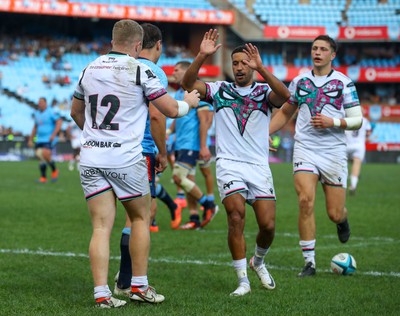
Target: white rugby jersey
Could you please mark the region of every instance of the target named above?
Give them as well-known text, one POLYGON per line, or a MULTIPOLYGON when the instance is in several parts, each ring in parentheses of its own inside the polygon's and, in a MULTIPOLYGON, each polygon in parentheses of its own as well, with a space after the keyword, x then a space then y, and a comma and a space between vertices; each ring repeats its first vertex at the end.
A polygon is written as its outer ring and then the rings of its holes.
POLYGON ((205 101, 210 103, 214 106, 215 116, 216 152, 216 158, 223 158, 262 165, 268 165, 269 145, 269 126, 271 115, 271 105, 268 98, 271 91, 270 87, 266 84, 254 83, 250 86, 244 87, 237 87, 234 83, 230 83, 223 81, 212 82, 206 82, 207 91, 205 101))
POLYGON ((73 97, 85 100, 85 122, 81 138, 81 164, 85 166, 109 168, 117 168, 131 165, 141 158, 142 149, 141 144, 144 134, 146 119, 148 112, 148 102, 153 100, 167 93, 160 81, 148 66, 125 54, 110 52, 109 54, 101 56, 89 64, 83 71, 73 97))
POLYGON ((367 136, 367 132, 372 130, 371 124, 370 124, 369 120, 364 117, 363 118, 362 125, 360 129, 358 130, 346 130, 345 132, 347 144, 347 146, 358 145, 358 144, 364 146, 366 141, 367 136))
POLYGON ((289 87, 291 97, 287 102, 299 108, 296 124, 295 137, 295 148, 301 148, 315 151, 322 150, 345 153, 346 149, 346 142, 344 129, 338 127, 318 129, 314 128, 311 124, 311 117, 316 115, 316 113, 321 113, 327 116, 340 119, 345 117, 345 109, 360 105, 356 89, 353 82, 346 76, 340 72, 333 70, 326 76, 317 76, 310 70, 294 78, 289 87))

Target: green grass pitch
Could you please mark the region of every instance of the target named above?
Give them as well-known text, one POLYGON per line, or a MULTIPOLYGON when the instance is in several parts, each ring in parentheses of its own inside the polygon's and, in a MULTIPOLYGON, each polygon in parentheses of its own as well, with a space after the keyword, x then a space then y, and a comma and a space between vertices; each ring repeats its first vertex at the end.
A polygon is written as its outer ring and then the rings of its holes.
MULTIPOLYGON (((59 163, 60 177, 57 183, 37 184, 35 180, 39 174, 37 161, 0 162, 0 287, 0 315, 164 315, 400 315, 400 166, 392 164, 364 164, 356 196, 346 198, 352 234, 350 241, 344 245, 337 240, 335 224, 330 222, 325 211, 322 191, 319 186, 316 204, 317 238, 317 274, 314 278, 300 279, 296 277, 303 264, 297 233, 297 204, 290 164, 272 164, 277 200, 276 238, 266 259, 269 270, 275 279, 277 286, 273 292, 263 289, 254 273, 248 270, 253 292, 242 298, 228 297, 236 287, 236 275, 231 265, 231 259, 227 244, 227 232, 226 215, 215 191, 221 211, 212 222, 201 231, 172 231, 169 227, 169 212, 159 200, 157 219, 161 232, 152 233, 151 256, 149 264, 149 281, 158 291, 166 296, 165 302, 158 306, 129 304, 124 309, 109 311, 94 309, 92 278, 87 254, 91 231, 90 220, 77 171, 68 171, 66 163, 59 163), (350 252, 357 261, 358 271, 352 276, 347 277, 334 275, 330 270, 330 259, 339 252, 350 252)), ((113 278, 119 267, 119 240, 124 221, 124 211, 120 203, 112 237, 109 281, 110 289, 114 287, 113 278)), ((256 230, 255 214, 248 208, 245 232, 248 260, 253 253, 256 230)), ((175 189, 170 180, 170 170, 162 176, 161 181, 169 192, 175 196, 175 189)), ((183 221, 188 220, 188 211, 183 212, 183 221)), ((204 184, 198 173, 199 183, 204 184)))

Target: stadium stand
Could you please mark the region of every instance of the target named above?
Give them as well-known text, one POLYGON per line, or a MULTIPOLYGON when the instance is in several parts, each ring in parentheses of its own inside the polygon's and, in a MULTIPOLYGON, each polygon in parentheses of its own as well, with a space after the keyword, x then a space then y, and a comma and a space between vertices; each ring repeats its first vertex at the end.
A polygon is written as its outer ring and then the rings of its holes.
POLYGON ((296 0, 255 0, 251 9, 245 0, 230 0, 231 3, 243 11, 251 17, 255 16, 259 21, 270 26, 325 26, 329 27, 341 25, 342 26, 364 26, 399 25, 400 21, 400 0, 395 0, 380 1, 378 0, 354 0, 350 1, 344 0, 310 0, 306 1, 296 0))
POLYGON ((346 12, 347 20, 347 25, 352 26, 365 26, 372 25, 376 26, 391 25, 400 25, 400 15, 399 11, 400 7, 400 0, 388 0, 387 2, 383 2, 375 0, 352 0, 346 12))
POLYGON ((209 10, 213 10, 216 8, 206 0, 112 0, 114 1, 106 0, 72 0, 68 2, 83 3, 105 4, 124 5, 146 6, 153 7, 178 8, 187 8, 209 10))
MULTIPOLYGON (((1 84, 6 93, 0 94, 0 130, 6 133, 11 130, 14 134, 28 135, 32 127, 32 112, 38 98, 45 95, 50 103, 56 106, 65 118, 69 119, 69 101, 81 70, 96 56, 108 50, 107 39, 78 39, 72 35, 60 36, 60 29, 53 28, 46 31, 53 40, 46 39, 47 43, 39 43, 34 39, 42 35, 35 33, 29 44, 31 48, 24 47, 24 39, 4 36, 0 48, 0 70, 3 74, 1 84), (55 52, 55 48, 64 48, 60 57, 55 52)), ((266 26, 323 26, 327 29, 342 26, 375 26, 400 27, 400 0, 234 0, 74 0, 70 3, 114 4, 170 8, 184 8, 205 10, 226 9, 227 3, 239 10, 261 30, 266 26)), ((398 40, 392 41, 378 39, 377 41, 341 42, 338 56, 334 62, 334 67, 347 66, 355 66, 367 68, 397 69, 400 65, 400 51, 398 40)), ((309 40, 281 40, 275 41, 265 40, 261 34, 258 42, 254 40, 260 49, 264 65, 277 68, 281 66, 310 67, 311 63, 309 56, 309 40)), ((183 28, 178 25, 176 29, 168 27, 169 41, 165 43, 164 52, 159 61, 160 66, 170 66, 183 59, 191 61, 193 56, 180 46, 195 29, 183 28), (180 35, 181 37, 174 48, 174 42, 180 35)), ((379 91, 380 105, 399 104, 400 94, 393 91, 395 83, 381 84, 372 83, 365 85, 358 83, 362 103, 370 104, 369 99, 374 90, 379 91)), ((377 122, 370 141, 378 143, 385 142, 400 143, 400 126, 398 122, 383 122, 377 122)), ((225 28, 230 47, 246 40, 247 28, 240 22, 236 27, 242 31, 238 32, 232 27, 225 28)), ((90 31, 98 31, 90 36, 102 35, 101 25, 105 20, 101 23, 93 24, 90 31)), ((32 30, 40 30, 38 25, 32 22, 32 30)))

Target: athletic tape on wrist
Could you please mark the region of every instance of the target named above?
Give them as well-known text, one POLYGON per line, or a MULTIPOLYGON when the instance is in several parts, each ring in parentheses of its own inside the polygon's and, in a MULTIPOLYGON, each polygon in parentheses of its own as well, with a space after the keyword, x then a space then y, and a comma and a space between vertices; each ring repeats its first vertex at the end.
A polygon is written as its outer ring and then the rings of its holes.
POLYGON ((188 103, 184 101, 177 101, 178 105, 178 115, 175 117, 181 117, 187 114, 188 113, 190 108, 188 103))
POLYGON ((340 127, 341 126, 341 122, 340 119, 336 118, 333 118, 333 126, 336 127, 340 127))

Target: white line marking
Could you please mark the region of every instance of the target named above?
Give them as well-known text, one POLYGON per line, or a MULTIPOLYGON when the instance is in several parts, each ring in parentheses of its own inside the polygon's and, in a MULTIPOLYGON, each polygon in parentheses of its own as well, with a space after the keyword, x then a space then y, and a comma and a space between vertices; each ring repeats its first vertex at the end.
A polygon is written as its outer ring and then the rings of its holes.
MULTIPOLYGON (((40 249, 36 250, 24 249, 0 249, 0 253, 7 254, 16 254, 39 255, 59 257, 71 257, 88 258, 88 254, 68 252, 56 252, 48 251, 40 249)), ((232 266, 231 262, 219 262, 210 260, 206 261, 196 260, 180 260, 164 258, 149 258, 150 262, 157 263, 189 264, 198 265, 232 266)), ((368 271, 362 272, 358 270, 357 273, 358 274, 369 276, 377 276, 400 277, 400 272, 390 272, 368 271)), ((300 269, 297 267, 288 267, 280 266, 268 265, 268 267, 274 270, 289 271, 296 271, 300 269)), ((113 256, 109 259, 115 260, 119 260, 120 257, 113 256)), ((318 269, 318 271, 327 272, 331 271, 327 269, 318 269)))

